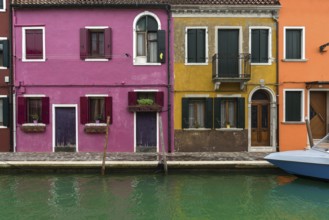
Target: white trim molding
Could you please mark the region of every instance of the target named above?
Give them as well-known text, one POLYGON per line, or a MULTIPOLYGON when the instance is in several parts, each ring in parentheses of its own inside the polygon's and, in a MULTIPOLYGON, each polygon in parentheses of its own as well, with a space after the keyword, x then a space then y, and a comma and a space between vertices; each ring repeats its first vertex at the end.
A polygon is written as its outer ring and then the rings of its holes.
POLYGON ((22 61, 25 62, 45 62, 46 60, 46 56, 45 58, 46 53, 45 40, 45 27, 37 26, 39 27, 23 27, 22 30, 22 61), (43 43, 42 41, 43 49, 42 59, 27 59, 26 56, 26 30, 35 30, 37 29, 41 29, 42 31, 42 37, 43 43))
POLYGON ((143 56, 137 56, 137 42, 136 25, 137 23, 140 18, 147 15, 153 17, 157 22, 158 26, 158 30, 161 30, 161 24, 160 20, 157 15, 153 13, 148 11, 144 11, 136 16, 134 19, 133 24, 133 65, 148 65, 152 66, 157 65, 161 65, 161 63, 148 63, 147 61, 147 57, 143 56))
POLYGON ((6 12, 6 0, 0 0, 1 1, 3 2, 3 8, 0 8, 0 12, 6 12))
POLYGON ((106 94, 86 94, 85 97, 107 97, 110 95, 106 94))
POLYGON ((55 110, 57 107, 62 107, 73 108, 71 107, 75 108, 75 119, 76 137, 76 152, 79 152, 79 148, 78 139, 79 141, 78 134, 78 105, 76 104, 53 104, 52 107, 52 151, 55 152, 56 139, 55 141, 56 133, 55 134, 56 129, 56 125, 55 110))
POLYGON ((305 52, 305 27, 303 26, 284 26, 283 29, 284 29, 283 34, 283 61, 290 62, 303 62, 307 61, 305 57, 306 57, 305 52), (297 30, 301 30, 302 34, 301 32, 301 59, 287 59, 286 56, 286 31, 289 30, 294 30, 292 29, 297 30))
POLYGON ((185 96, 183 97, 190 98, 209 98, 209 94, 185 94, 185 96))
POLYGON ((208 65, 209 60, 208 47, 208 27, 206 26, 189 26, 185 27, 185 65, 208 65), (188 30, 190 30, 191 29, 204 29, 205 31, 205 56, 206 54, 205 62, 199 63, 189 63, 188 60, 188 30))
POLYGON ((252 30, 260 30, 258 29, 268 30, 268 62, 264 63, 252 63, 252 59, 251 61, 250 59, 251 65, 271 65, 274 58, 273 59, 272 52, 272 28, 267 26, 250 26, 249 29, 249 53, 252 57, 252 30))
POLYGON ((304 123, 305 121, 305 93, 304 89, 283 89, 283 122, 288 124, 289 123, 304 123), (286 105, 285 107, 286 99, 286 92, 289 92, 294 91, 301 92, 301 107, 300 105, 301 111, 301 116, 300 121, 286 121, 286 105))
POLYGON ((23 94, 23 97, 32 98, 46 97, 46 95, 42 94, 23 94))

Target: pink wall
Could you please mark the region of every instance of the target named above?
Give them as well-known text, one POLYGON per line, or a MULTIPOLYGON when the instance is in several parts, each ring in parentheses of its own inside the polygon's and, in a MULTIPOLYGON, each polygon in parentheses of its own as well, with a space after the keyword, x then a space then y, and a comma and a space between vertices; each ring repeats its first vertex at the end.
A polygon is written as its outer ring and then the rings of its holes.
MULTIPOLYGON (((16 95, 31 94, 43 94, 50 97, 50 123, 47 127, 45 133, 33 134, 22 132, 17 124, 17 151, 52 151, 52 104, 78 104, 78 133, 79 151, 102 151, 105 139, 103 135, 83 133, 84 125, 80 124, 79 97, 88 94, 107 94, 113 97, 113 123, 110 128, 109 145, 109 151, 134 151, 134 114, 127 111, 128 101, 128 91, 147 89, 163 91, 165 95, 164 111, 167 109, 167 63, 153 66, 133 66, 133 22, 135 17, 146 10, 132 9, 43 9, 38 10, 33 9, 17 10, 13 13, 14 18, 13 39, 15 46, 14 50, 15 80, 15 86, 22 85, 16 89, 16 95), (87 62, 80 60, 79 29, 86 26, 108 26, 112 28, 113 58, 107 62, 87 62), (45 26, 46 46, 46 62, 22 62, 22 27, 31 25, 45 26), (124 56, 127 52, 129 57, 124 56)), ((148 10, 158 16, 161 22, 161 30, 167 30, 167 14, 165 10, 148 10)), ((162 112, 165 140, 167 146, 167 112, 162 112)))

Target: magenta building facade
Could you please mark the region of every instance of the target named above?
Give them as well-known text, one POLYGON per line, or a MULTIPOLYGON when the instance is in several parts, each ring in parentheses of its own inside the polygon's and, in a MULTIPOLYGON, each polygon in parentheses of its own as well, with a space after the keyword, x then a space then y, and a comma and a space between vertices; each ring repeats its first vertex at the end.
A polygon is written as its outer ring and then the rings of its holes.
POLYGON ((110 122, 108 152, 160 152, 162 148, 160 135, 163 130, 165 151, 171 151, 172 136, 171 121, 172 123, 170 93, 172 80, 170 76, 168 30, 170 26, 169 9, 166 5, 154 5, 150 4, 118 6, 109 5, 81 7, 63 7, 62 3, 51 5, 38 5, 31 7, 32 1, 28 3, 17 1, 13 6, 12 17, 14 82, 15 100, 14 106, 15 120, 14 138, 15 152, 55 152, 59 151, 98 152, 104 151, 106 121, 109 115, 110 122), (162 130, 159 124, 162 120, 162 130))

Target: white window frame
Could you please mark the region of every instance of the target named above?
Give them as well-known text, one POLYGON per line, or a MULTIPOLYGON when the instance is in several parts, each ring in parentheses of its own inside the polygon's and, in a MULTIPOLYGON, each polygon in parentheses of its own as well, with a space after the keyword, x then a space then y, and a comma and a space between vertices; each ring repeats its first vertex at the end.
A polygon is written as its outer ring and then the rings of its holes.
POLYGON ((0 12, 6 12, 6 0, 0 0, 1 1, 3 1, 3 7, 4 8, 0 9, 0 12))
POLYGON ((305 109, 304 111, 305 103, 305 94, 304 89, 284 89, 283 92, 283 122, 288 123, 304 123, 305 121, 305 109), (301 111, 301 117, 300 121, 286 121, 286 92, 292 92, 294 91, 301 92, 301 107, 300 105, 301 111))
POLYGON ((22 30, 22 61, 25 62, 45 62, 46 60, 45 53, 46 55, 45 38, 45 27, 44 27, 38 26, 40 27, 23 27, 22 30), (42 30, 43 38, 43 52, 42 59, 27 59, 26 56, 26 30, 37 30, 35 29, 40 29, 42 30))
POLYGON ((147 11, 141 13, 136 16, 133 22, 133 65, 160 65, 162 64, 158 62, 156 63, 151 63, 147 62, 147 57, 143 56, 137 56, 137 40, 136 27, 138 20, 142 17, 147 15, 151 16, 157 21, 158 25, 158 30, 161 30, 161 24, 160 20, 157 15, 151 12, 147 11))
POLYGON ((208 27, 204 26, 187 26, 185 29, 185 65, 208 65, 209 58, 208 53, 208 27), (205 31, 205 52, 206 58, 204 63, 189 63, 188 60, 188 30, 190 30, 191 29, 204 29, 205 31))
MULTIPOLYGON (((0 41, 7 40, 9 39, 6 37, 0 37, 0 41)), ((1 66, 0 65, 0 69, 7 69, 7 67, 1 66)), ((0 1, 1 1, 2 0, 0 0, 0 1)), ((4 55, 5 55, 5 54, 4 53, 4 55)))
MULTIPOLYGON (((83 61, 90 62, 106 62, 110 60, 106 58, 85 58, 85 60, 83 61)), ((108 26, 85 26, 85 29, 92 30, 104 30, 110 27, 108 26)))
MULTIPOLYGON (((0 100, 8 97, 7 95, 0 95, 0 100)), ((1 125, 0 124, 0 129, 5 128, 7 128, 7 126, 1 125)), ((3 108, 1 113, 0 111, 0 113, 4 114, 3 113, 3 108)))
POLYGON ((252 63, 252 59, 251 61, 250 59, 251 65, 260 65, 258 66, 265 65, 271 65, 273 60, 272 51, 272 28, 267 26, 253 26, 249 27, 249 52, 250 56, 252 52, 252 30, 262 29, 267 30, 268 30, 268 62, 266 63, 252 63))
POLYGON ((303 61, 307 61, 305 57, 305 27, 303 26, 286 26, 284 27, 283 36, 283 61, 298 62, 303 61), (302 31, 301 38, 302 36, 301 43, 301 59, 287 59, 286 56, 286 31, 289 30, 293 30, 293 29, 297 30, 301 30, 302 31))

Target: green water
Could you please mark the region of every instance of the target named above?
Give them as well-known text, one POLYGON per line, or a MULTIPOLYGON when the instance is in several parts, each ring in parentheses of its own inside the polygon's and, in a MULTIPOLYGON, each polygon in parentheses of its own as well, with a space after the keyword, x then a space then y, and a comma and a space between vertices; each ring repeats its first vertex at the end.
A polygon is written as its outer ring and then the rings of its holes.
POLYGON ((216 172, 208 173, 204 172, 172 173, 167 176, 160 174, 142 174, 110 173, 104 177, 94 174, 54 174, 50 175, 20 174, 0 174, 0 219, 6 219, 145 219, 277 219, 329 219, 329 183, 318 181, 298 178, 280 173, 269 174, 265 172, 258 173, 216 172))

